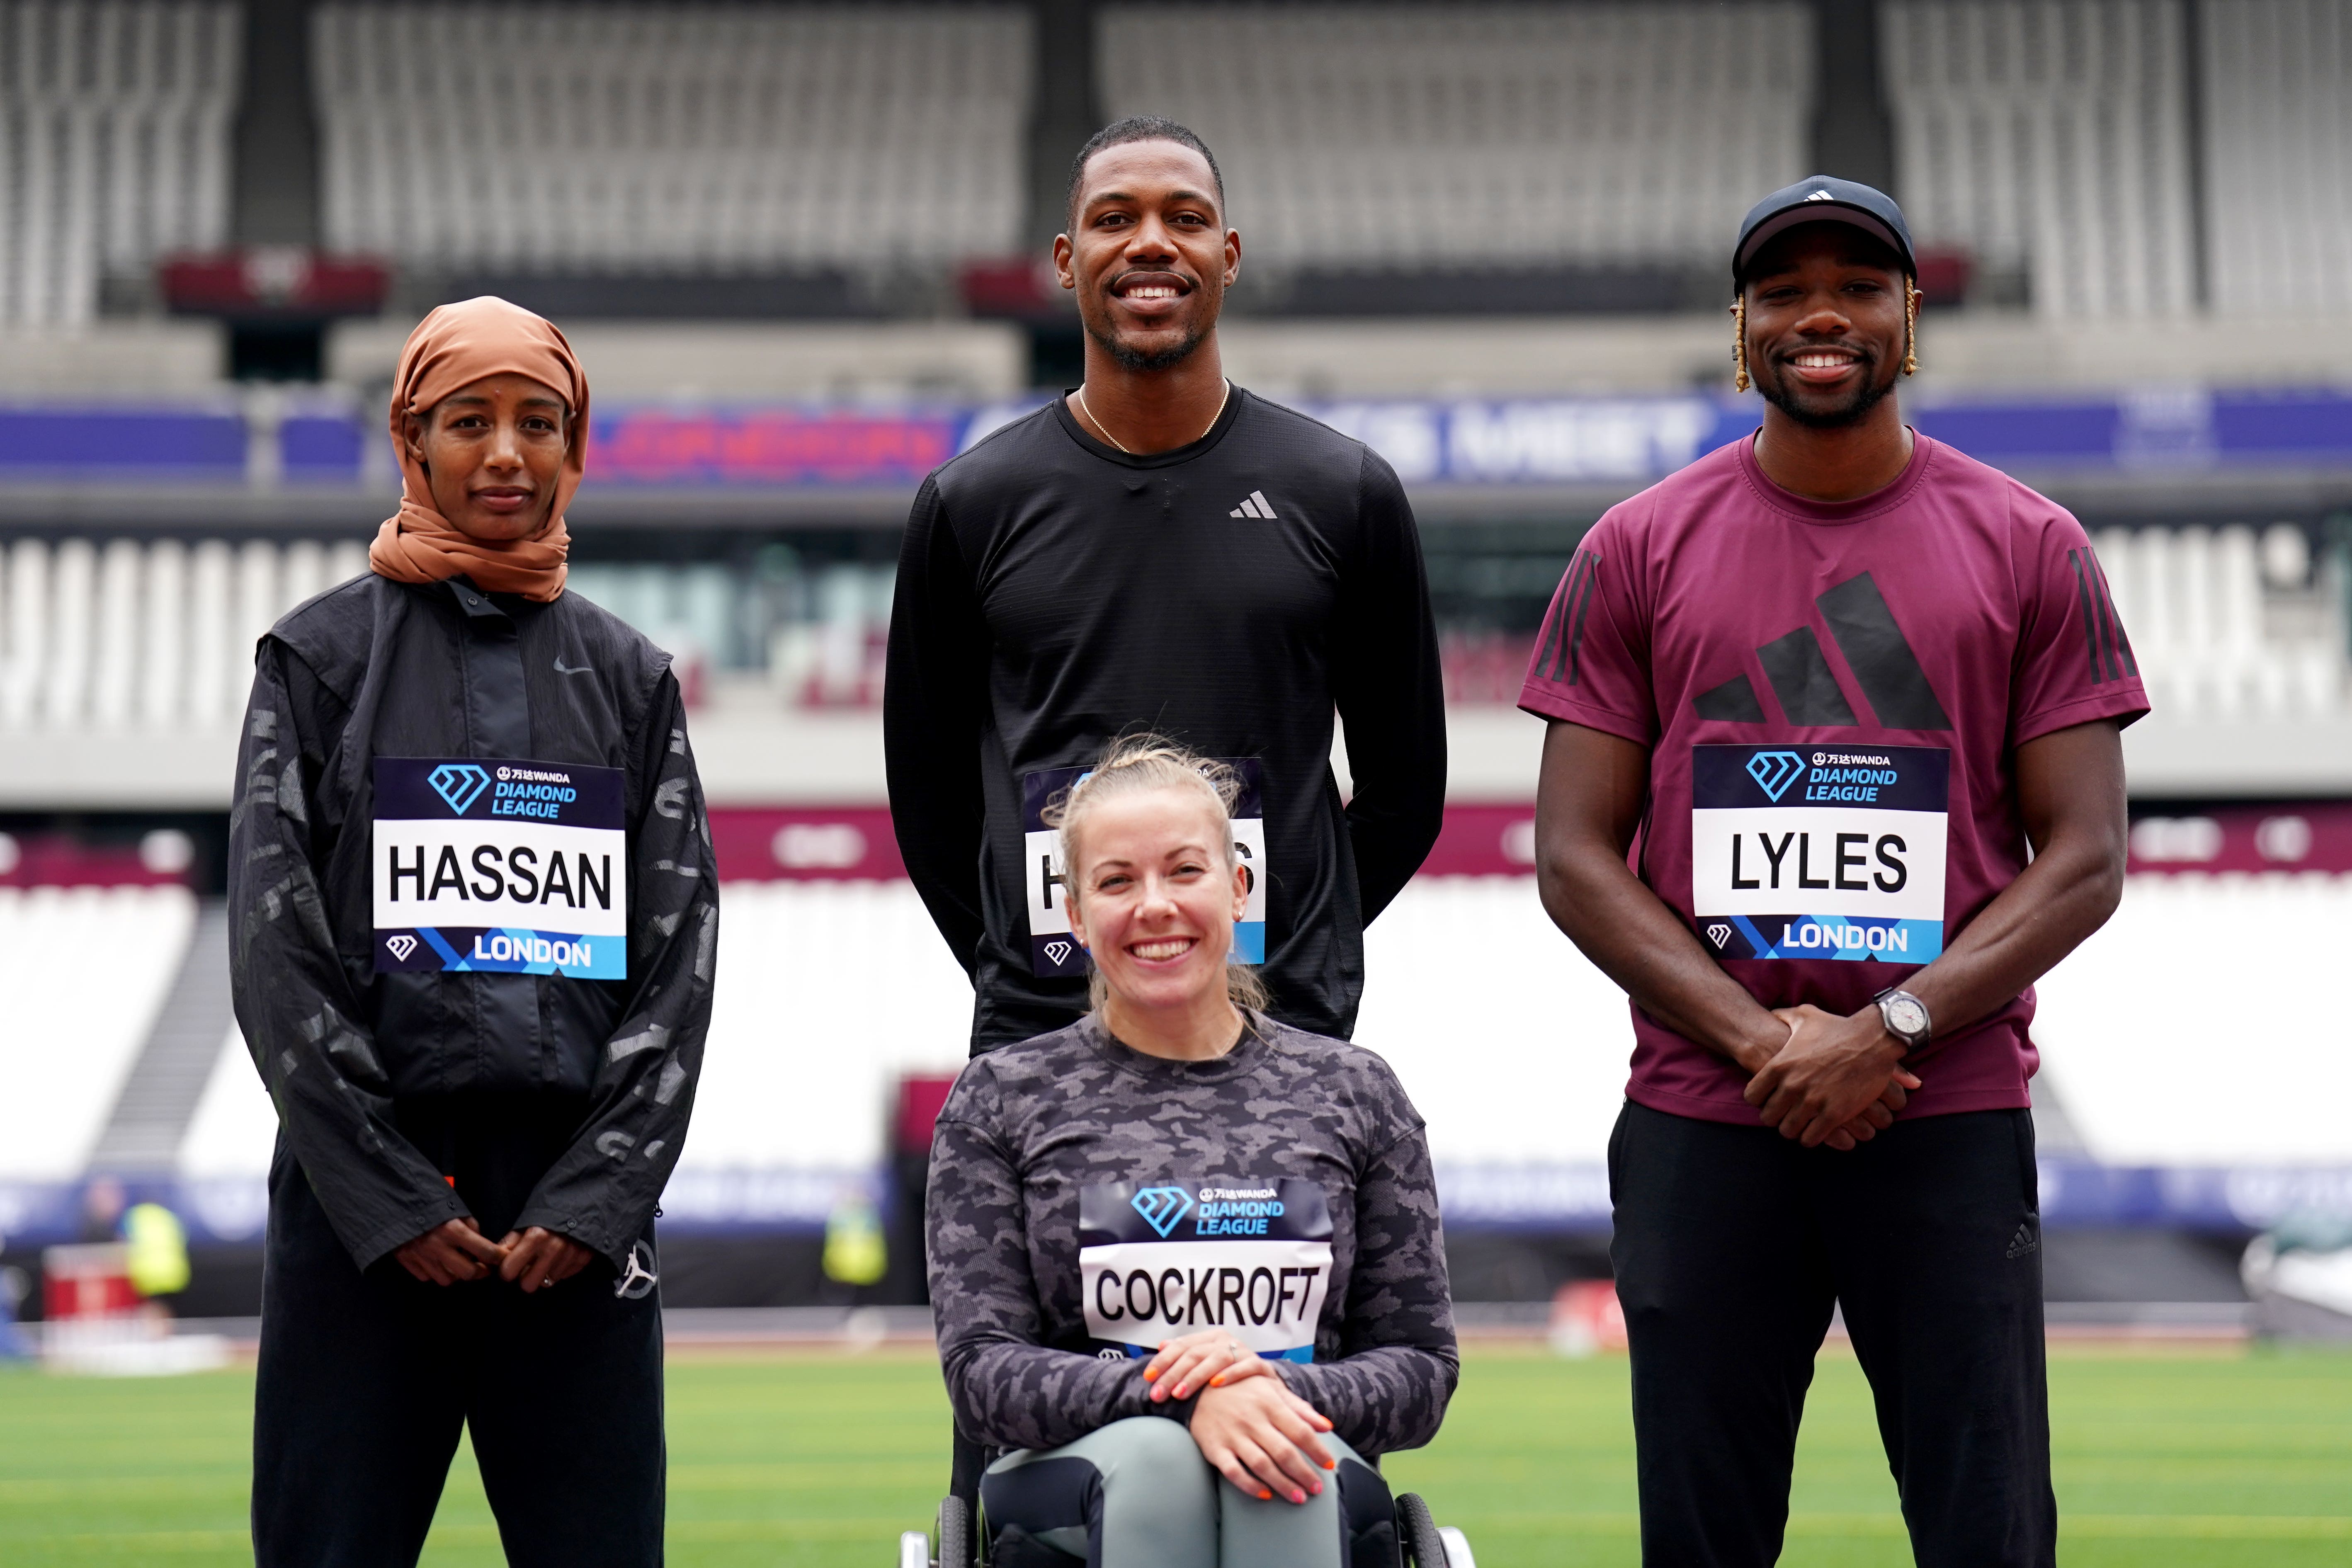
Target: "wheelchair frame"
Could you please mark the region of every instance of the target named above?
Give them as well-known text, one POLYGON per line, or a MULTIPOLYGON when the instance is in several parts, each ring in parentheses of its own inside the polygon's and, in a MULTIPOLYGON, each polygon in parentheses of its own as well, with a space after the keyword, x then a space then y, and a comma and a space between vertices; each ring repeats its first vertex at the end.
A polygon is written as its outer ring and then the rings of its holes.
MULTIPOLYGON (((906 1531, 899 1537, 898 1568, 986 1568, 987 1545, 979 1503, 980 1482, 990 1458, 985 1447, 957 1429, 953 1433, 950 1492, 942 1500, 932 1531, 906 1531)), ((1401 1560, 1405 1568, 1476 1568, 1466 1539, 1459 1529, 1437 1526, 1425 1501, 1415 1493, 1397 1493, 1392 1496, 1401 1560)))

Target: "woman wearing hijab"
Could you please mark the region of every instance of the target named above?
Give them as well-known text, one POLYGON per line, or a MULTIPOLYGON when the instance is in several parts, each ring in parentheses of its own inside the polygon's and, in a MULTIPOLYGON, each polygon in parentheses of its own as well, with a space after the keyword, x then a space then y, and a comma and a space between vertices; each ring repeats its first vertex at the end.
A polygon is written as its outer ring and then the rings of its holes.
POLYGON ((271 1174, 251 1509, 258 1564, 414 1564, 464 1426, 511 1563, 636 1565, 661 1561, 665 1471, 655 1205, 684 1142, 709 1013, 717 925, 715 873, 678 686, 662 652, 614 616, 565 592, 565 510, 583 478, 590 395, 579 362, 555 326, 503 300, 486 297, 435 310, 403 350, 389 416, 404 494, 371 548, 371 572, 295 608, 261 640, 238 765, 229 877, 235 1011, 281 1121, 271 1174))

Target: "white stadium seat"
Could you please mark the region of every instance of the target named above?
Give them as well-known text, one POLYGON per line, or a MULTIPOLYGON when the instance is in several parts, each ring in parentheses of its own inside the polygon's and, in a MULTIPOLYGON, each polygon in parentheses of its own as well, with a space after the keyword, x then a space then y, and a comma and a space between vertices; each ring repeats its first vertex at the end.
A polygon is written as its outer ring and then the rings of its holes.
POLYGON ((256 639, 288 609, 365 569, 365 547, 355 541, 248 542, 233 547, 224 542, 44 540, 26 537, 0 553, 0 730, 176 730, 226 723, 244 706, 256 639))
POLYGON ((96 318, 101 273, 136 277, 168 252, 217 248, 227 239, 230 167, 228 142, 238 88, 242 30, 239 6, 191 0, 16 0, 0 5, 0 328, 77 329, 96 318))
POLYGON ((277 1113, 251 1058, 240 1029, 232 1023, 182 1143, 178 1163, 180 1173, 191 1177, 261 1176, 268 1171, 278 1126, 277 1113))
MULTIPOLYGON (((944 948, 913 885, 905 881, 730 882, 723 889, 718 993, 683 1169, 709 1171, 863 1171, 882 1156, 891 1087, 901 1073, 954 1073, 967 1056, 971 1014, 970 984, 944 948)), ((257 1175, 268 1169, 277 1120, 239 1033, 232 1028, 184 1146, 180 1168, 193 1176, 257 1175)))
POLYGON ((2169 720, 2318 718, 2343 712, 2347 692, 2339 608, 2323 583, 2308 586, 2307 546, 2299 529, 2276 524, 2260 540, 2249 526, 2103 531, 2096 548, 2153 704, 2169 720), (2265 583, 2264 557, 2273 562, 2273 582, 2265 583))
POLYGON ((0 888, 0 994, 8 997, 8 1025, 0 1041, 0 1181, 50 1182, 79 1176, 159 1013, 195 926, 196 900, 183 887, 0 888))
MULTIPOLYGON (((289 608, 365 570, 364 546, 357 541, 155 542, 19 539, 0 548, 0 733, 84 730, 111 732, 204 729, 231 722, 245 700, 255 639, 289 608)), ((2153 699, 2167 719, 2285 720, 2341 715, 2352 690, 2341 634, 2346 608, 2335 576, 2315 568, 2302 531, 2279 524, 2103 531, 2097 550, 2153 699)), ((893 569, 878 563, 808 564, 779 578, 751 580, 727 563, 588 563, 572 568, 569 589, 616 614, 676 655, 690 689, 695 669, 760 670, 783 701, 859 708, 877 702, 892 593, 893 569)), ((1517 675, 1507 671, 1499 695, 1515 693, 1517 675)))
POLYGON ((323 224, 329 245, 434 267, 570 271, 747 271, 793 266, 939 262, 1016 249, 1025 206, 1024 141, 1030 103, 1030 14, 1015 7, 689 6, 497 5, 327 5, 314 18, 313 74, 321 137, 323 224), (527 133, 529 158, 490 156, 527 133))
POLYGON ((1536 6, 1110 6, 1101 14, 1097 66, 1099 99, 1108 115, 1162 114, 1190 125, 1216 151, 1248 255, 1277 265, 1382 268, 1710 260, 1722 254, 1725 236, 1755 196, 1802 175, 1812 89, 1809 16, 1801 5, 1666 4, 1536 6))
MULTIPOLYGON (((2293 990, 2250 997, 2235 980, 2282 940, 2352 943, 2352 875, 2135 876, 2117 916, 2040 986, 2041 1092, 2058 1100, 2095 1158, 2116 1164, 2259 1164, 2340 1162, 2352 1067, 2330 1034, 2298 1024, 2293 990), (2217 1073, 2237 1082, 2282 1086, 2280 1094, 2213 1094, 2217 1073)), ((683 1172, 843 1172, 867 1169, 885 1154, 890 1085, 903 1072, 954 1073, 965 1058, 971 996, 909 883, 785 881, 726 885, 718 995, 683 1172)), ((1622 1100, 1633 1036, 1625 996, 1556 931, 1539 906, 1531 877, 1418 878, 1367 932, 1368 983, 1356 1038, 1389 1059, 1426 1121, 1433 1157, 1442 1166, 1554 1168, 1600 1163, 1622 1100)), ((14 1040, 18 1067, 48 1099, 0 1101, 0 1177, 68 1170, 93 1136, 171 972, 162 957, 109 992, 97 1038, 81 1024, 82 991, 52 982, 17 992, 74 1024, 80 1069, 69 1069, 39 1024, 14 1040)), ((180 1154, 190 1177, 257 1176, 268 1168, 277 1121, 234 1027, 180 1154)), ((188 912, 158 894, 0 892, 0 933, 55 927, 36 950, 7 949, 20 971, 68 963, 100 920, 135 920, 185 940, 188 912)))
POLYGON ((2093 1154, 2114 1164, 2343 1164, 2347 1147, 2343 1108, 2352 1091, 2352 1062, 2337 1033, 2312 1020, 2307 992, 2293 984, 2247 984, 2248 976, 2268 973, 2283 951, 2342 952, 2352 940, 2352 874, 2176 874, 2132 877, 2116 916, 2044 981, 2035 1031, 2048 1080, 2093 1154))
POLYGON ((2196 300, 2194 225, 2190 199, 2185 11, 2179 0, 1889 0, 1882 8, 1882 75, 1894 119, 1899 195, 1919 246, 1966 249, 1982 266, 2025 269, 2035 311, 2050 316, 2168 316, 2191 310, 2196 300))
POLYGON ((2339 0, 2204 0, 2202 7, 2204 179, 2212 304, 2218 313, 2233 315, 2352 311, 2352 15, 2339 0))

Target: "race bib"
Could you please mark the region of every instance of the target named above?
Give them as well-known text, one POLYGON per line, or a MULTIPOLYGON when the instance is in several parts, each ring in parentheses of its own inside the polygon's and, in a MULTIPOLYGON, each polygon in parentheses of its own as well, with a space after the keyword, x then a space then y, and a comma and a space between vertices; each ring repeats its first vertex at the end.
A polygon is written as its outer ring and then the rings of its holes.
MULTIPOLYGON (((1087 776, 1089 768, 1043 770, 1024 776, 1022 804, 1024 836, 1024 886, 1034 974, 1044 977, 1084 975, 1087 970, 1087 959, 1073 936, 1065 902, 1065 872, 1059 862, 1058 833, 1044 823, 1044 813, 1055 795, 1087 776)), ((1227 760, 1242 787, 1231 823, 1235 852, 1242 865, 1248 891, 1244 915, 1235 924, 1230 962, 1252 965, 1265 963, 1265 846, 1260 765, 1256 759, 1227 760)))
POLYGON ((1696 929, 1709 951, 1723 959, 1878 959, 1899 964, 1926 964, 1942 952, 1949 764, 1948 750, 1925 747, 1795 747, 1704 744, 1693 747, 1692 905, 1696 929))
POLYGON ((1089 1333, 1112 1353, 1147 1354, 1166 1340, 1209 1329, 1223 1330, 1262 1356, 1308 1363, 1329 1280, 1332 1228, 1323 1192, 1315 1184, 1297 1179, 1186 1180, 1155 1184, 1118 1183, 1087 1186, 1081 1194, 1080 1261, 1085 1315, 1089 1333))
POLYGON ((627 894, 623 772, 568 763, 486 760, 377 758, 374 763, 372 881, 376 972, 452 971, 557 974, 599 980, 625 980, 627 894))

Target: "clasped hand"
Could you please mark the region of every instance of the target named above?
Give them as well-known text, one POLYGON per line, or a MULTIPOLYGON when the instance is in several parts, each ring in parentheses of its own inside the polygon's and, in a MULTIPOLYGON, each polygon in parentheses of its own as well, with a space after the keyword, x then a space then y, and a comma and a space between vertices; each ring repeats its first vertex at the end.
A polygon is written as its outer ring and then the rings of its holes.
POLYGON ((1788 1038, 1754 1073, 1743 1095, 1767 1125, 1811 1148, 1825 1143, 1834 1150, 1849 1151, 1890 1125, 1922 1080, 1901 1066, 1905 1047, 1886 1032, 1874 1005, 1844 1018, 1808 1005, 1773 1010, 1772 1016, 1789 1028, 1788 1038))
POLYGON ((395 1255, 402 1267, 419 1281, 443 1286, 488 1279, 493 1270, 506 1282, 518 1283, 528 1295, 578 1274, 595 1257, 590 1247, 538 1226, 520 1232, 510 1231, 497 1243, 486 1237, 471 1216, 446 1221, 400 1247, 395 1255))
POLYGON ((1208 1331, 1165 1341, 1142 1371, 1155 1404, 1193 1396, 1196 1401, 1189 1429, 1202 1456, 1236 1488, 1263 1500, 1278 1495, 1296 1505, 1324 1489, 1324 1473, 1336 1469, 1336 1461, 1318 1438, 1333 1428, 1330 1421, 1289 1389, 1270 1363, 1223 1331, 1208 1331))

